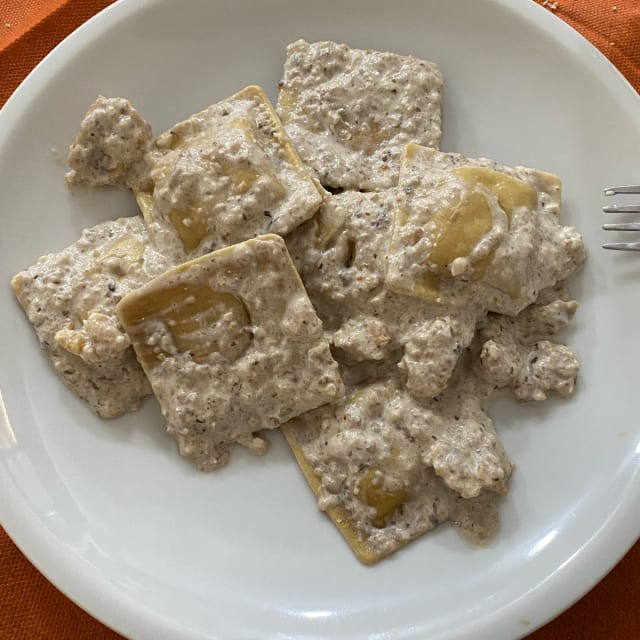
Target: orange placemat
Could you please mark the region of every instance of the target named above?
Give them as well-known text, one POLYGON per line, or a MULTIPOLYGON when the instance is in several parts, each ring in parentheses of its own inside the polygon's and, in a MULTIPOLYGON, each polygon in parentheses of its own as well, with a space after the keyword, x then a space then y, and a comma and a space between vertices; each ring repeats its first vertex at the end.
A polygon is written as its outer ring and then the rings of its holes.
MULTIPOLYGON (((0 528, 0 640, 118 640, 122 637, 111 631, 86 614, 52 586, 23 556, 0 528)), ((107 5, 113 0, 0 0, 0 106, 4 103, 26 75, 54 46, 74 29, 107 5)), ((541 629, 528 636, 527 640, 640 640, 640 542, 625 557, 599 585, 561 616, 541 629)), ((616 65, 636 88, 640 91, 640 0, 603 1, 599 0, 535 0, 580 31, 616 65)))
POLYGON ((4 104, 16 87, 47 53, 81 24, 115 0, 0 0, 0 106, 4 104))

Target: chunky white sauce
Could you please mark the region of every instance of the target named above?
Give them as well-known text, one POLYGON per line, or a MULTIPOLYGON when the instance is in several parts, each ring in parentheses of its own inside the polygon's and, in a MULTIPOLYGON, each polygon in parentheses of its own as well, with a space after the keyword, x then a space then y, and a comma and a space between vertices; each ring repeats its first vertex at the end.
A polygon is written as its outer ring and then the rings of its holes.
POLYGON ((148 169, 145 163, 145 156, 152 138, 151 127, 140 115, 127 99, 119 98, 106 98, 100 95, 90 108, 82 121, 77 135, 69 150, 68 159, 70 170, 65 177, 69 185, 81 184, 95 187, 110 185, 137 189, 148 186, 148 169))
POLYGON ((62 252, 48 256, 14 278, 12 285, 56 371, 100 415, 109 417, 137 407, 151 388, 130 347, 133 343, 181 453, 205 470, 224 465, 232 442, 263 454, 267 445, 257 432, 284 424, 283 429, 324 510, 328 511, 364 561, 375 561, 447 519, 474 543, 487 542, 499 527, 495 497, 506 493, 513 467, 486 410, 497 391, 509 388, 519 400, 543 401, 549 393, 571 396, 580 364, 572 350, 553 341, 577 310, 561 284, 584 262, 584 245, 576 229, 560 225, 560 184, 555 175, 439 151, 442 77, 436 64, 391 53, 353 49, 339 43, 298 41, 288 46, 276 115, 261 89, 252 86, 184 120, 153 140, 150 127, 126 99, 101 97, 91 106, 69 151, 68 184, 132 188, 145 217, 122 219, 86 230, 79 241, 62 252), (287 247, 304 285, 290 263, 287 247))
POLYGON ((115 307, 123 297, 168 268, 168 261, 151 247, 143 221, 136 217, 105 222, 84 231, 79 240, 61 252, 44 256, 34 265, 14 276, 12 287, 29 320, 33 324, 44 351, 57 373, 101 417, 112 417, 139 408, 143 398, 151 393, 151 388, 137 361, 129 340, 116 316, 115 307))
POLYGON ((490 421, 483 411, 496 390, 510 386, 519 400, 544 400, 550 391, 566 397, 573 392, 579 362, 569 349, 551 341, 573 316, 577 306, 563 291, 549 288, 573 273, 584 259, 584 249, 577 231, 558 224, 559 188, 553 177, 523 168, 512 170, 491 162, 429 151, 427 157, 435 163, 402 168, 399 188, 373 193, 348 192, 326 196, 318 215, 285 238, 340 363, 349 393, 339 405, 320 409, 300 417, 287 427, 287 438, 296 442, 320 479, 319 504, 324 509, 345 505, 372 553, 382 555, 433 526, 423 500, 435 490, 441 498, 440 504, 458 504, 454 498, 483 498, 461 519, 448 508, 439 512, 438 520, 465 521, 466 535, 477 542, 488 539, 498 523, 489 490, 505 493, 511 467, 490 421), (407 296, 385 288, 386 260, 421 266, 431 246, 418 222, 428 229, 432 212, 439 207, 456 206, 458 184, 445 173, 460 166, 491 168, 491 179, 516 176, 535 191, 527 193, 534 210, 515 209, 509 221, 496 196, 491 203, 489 233, 478 236, 477 245, 492 246, 493 259, 516 285, 507 293, 485 282, 463 278, 444 267, 436 296, 425 300, 411 277, 397 276, 407 296), (395 514, 376 522, 376 510, 358 498, 360 483, 367 482, 372 469, 384 490, 387 474, 407 492, 395 514), (408 199, 415 221, 409 215, 401 233, 418 239, 417 245, 393 243, 394 221, 407 210, 408 199), (415 466, 432 468, 443 487, 421 475, 417 485, 413 483, 415 466), (409 439, 401 438, 399 425, 425 425, 409 439), (403 536, 398 537, 397 521, 400 517, 403 536), (410 201, 403 190, 411 183, 410 201), (530 249, 540 247, 540 256, 530 249))
POLYGON ((346 361, 378 360, 392 355, 399 349, 404 352, 399 367, 408 373, 408 387, 419 397, 432 397, 444 389, 458 358, 473 336, 478 312, 476 307, 449 309, 427 303, 414 297, 394 293, 385 288, 385 259, 388 254, 397 200, 396 189, 372 193, 346 192, 336 195, 327 195, 318 216, 286 237, 290 251, 311 298, 328 332, 330 340, 346 361), (368 357, 371 352, 378 353, 378 357, 368 357))

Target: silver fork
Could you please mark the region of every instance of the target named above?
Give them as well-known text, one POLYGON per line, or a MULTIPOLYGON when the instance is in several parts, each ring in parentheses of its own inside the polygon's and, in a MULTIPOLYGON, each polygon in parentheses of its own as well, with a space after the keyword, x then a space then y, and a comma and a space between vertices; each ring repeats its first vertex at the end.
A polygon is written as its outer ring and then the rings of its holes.
MULTIPOLYGON (((633 185, 631 186, 625 186, 611 187, 604 189, 604 196, 610 196, 622 194, 640 194, 640 185, 633 185)), ((618 242, 616 243, 606 243, 601 246, 605 249, 624 251, 640 251, 640 242, 618 242)), ((608 223, 603 225, 603 230, 622 231, 640 231, 640 222, 630 222, 628 223, 608 223)), ((621 205, 615 205, 604 206, 602 210, 606 213, 640 213, 640 205, 638 204, 619 206, 621 205)))

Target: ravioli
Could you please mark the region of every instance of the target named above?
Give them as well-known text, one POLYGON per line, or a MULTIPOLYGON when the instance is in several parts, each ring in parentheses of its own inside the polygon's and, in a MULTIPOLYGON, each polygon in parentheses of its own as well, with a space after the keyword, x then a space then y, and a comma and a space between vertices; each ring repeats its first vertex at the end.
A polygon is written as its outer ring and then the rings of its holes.
POLYGON ((126 297, 118 304, 117 311, 160 404, 169 431, 177 440, 181 455, 191 459, 204 471, 226 464, 230 443, 239 443, 258 453, 266 452, 266 442, 256 434, 259 430, 275 428, 299 414, 341 397, 343 385, 337 366, 324 339, 322 326, 308 298, 280 236, 269 234, 219 250, 173 268, 126 297))
POLYGON ((369 190, 382 189, 397 185, 400 155, 405 145, 411 141, 438 149, 441 135, 441 96, 443 81, 438 65, 413 57, 378 51, 353 49, 343 44, 325 41, 312 43, 298 40, 287 47, 283 78, 281 82, 277 110, 303 161, 311 167, 323 185, 333 188, 369 190))
POLYGON ((147 158, 150 169, 151 187, 137 191, 136 196, 155 245, 177 263, 203 255, 213 250, 266 233, 285 234, 313 215, 321 203, 321 194, 300 160, 263 90, 255 86, 251 86, 179 123, 155 139, 147 158))
POLYGON ((460 306, 478 300, 489 311, 515 315, 536 299, 540 291, 568 278, 585 261, 584 243, 575 228, 561 225, 558 218, 560 205, 560 180, 552 174, 523 167, 510 168, 484 158, 473 159, 457 154, 445 154, 414 144, 408 144, 404 153, 399 185, 399 198, 387 263, 386 285, 390 290, 442 305, 460 306))
POLYGON ((116 305, 122 297, 167 269, 166 259, 151 248, 143 221, 138 216, 105 222, 84 231, 80 239, 61 252, 41 257, 36 264, 14 276, 11 283, 15 294, 35 330, 44 352, 55 370, 72 390, 89 404, 97 415, 108 418, 139 408, 144 397, 151 394, 151 388, 115 312, 116 305))
POLYGON ((284 433, 306 478, 317 497, 319 508, 329 515, 361 561, 374 563, 446 520, 465 524, 467 534, 475 533, 475 543, 484 542, 494 534, 498 524, 491 494, 504 494, 513 468, 468 378, 457 376, 450 388, 435 401, 422 402, 411 399, 396 377, 361 384, 351 389, 342 401, 302 415, 283 426, 284 433), (478 504, 484 505, 482 518, 478 518, 478 504))

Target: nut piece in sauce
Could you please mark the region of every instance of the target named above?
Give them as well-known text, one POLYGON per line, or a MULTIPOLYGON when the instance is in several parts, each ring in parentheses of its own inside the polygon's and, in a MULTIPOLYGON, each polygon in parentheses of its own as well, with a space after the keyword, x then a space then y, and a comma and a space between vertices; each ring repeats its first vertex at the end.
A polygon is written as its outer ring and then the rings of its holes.
POLYGON ((150 382, 167 422, 168 431, 176 438, 182 455, 192 459, 203 471, 226 464, 229 444, 237 442, 258 453, 266 451, 266 442, 254 434, 260 430, 274 428, 296 416, 342 396, 343 384, 323 333, 322 325, 311 305, 281 237, 270 234, 222 249, 173 268, 122 300, 117 311, 150 382))
POLYGON ((564 345, 555 343, 551 339, 569 323, 577 308, 577 302, 558 298, 549 302, 532 304, 514 318, 491 314, 481 323, 478 332, 479 351, 477 355, 476 368, 479 376, 497 388, 511 387, 518 400, 544 401, 550 391, 566 398, 573 394, 579 367, 577 356, 564 345))
POLYGON ((111 185, 135 189, 145 185, 146 165, 144 159, 152 138, 151 128, 129 101, 123 98, 106 98, 100 95, 89 109, 81 123, 79 131, 68 152, 68 164, 70 169, 66 176, 67 184, 72 185, 80 184, 96 187, 111 185))
POLYGON ((506 167, 486 159, 471 159, 458 154, 446 154, 410 143, 405 150, 400 174, 399 200, 387 263, 386 285, 393 291, 444 305, 477 304, 490 311, 514 315, 536 299, 539 291, 567 278, 581 265, 585 258, 583 240, 574 228, 560 225, 558 220, 560 191, 560 182, 550 174, 522 167, 506 167))
POLYGON ((305 163, 313 169, 323 185, 335 188, 373 190, 388 188, 397 184, 400 155, 404 146, 411 141, 438 149, 441 135, 441 95, 443 80, 437 65, 414 57, 379 51, 354 49, 332 42, 308 43, 300 39, 288 46, 277 108, 284 124, 305 163))
POLYGON ((225 100, 215 104, 179 123, 156 139, 147 158, 150 168, 151 186, 147 189, 138 190, 136 196, 156 246, 177 263, 203 255, 213 250, 266 233, 286 234, 312 216, 321 204, 321 194, 298 157, 265 93, 258 87, 250 86, 225 100))
POLYGON ((14 276, 11 287, 33 326, 48 359, 67 385, 89 404, 95 413, 102 417, 115 417, 127 411, 138 409, 144 397, 151 394, 150 386, 115 312, 116 305, 125 294, 139 287, 166 269, 166 260, 151 248, 143 221, 138 216, 105 222, 84 231, 80 239, 61 252, 44 256, 34 265, 14 276))

